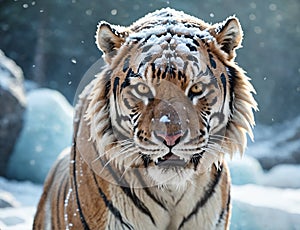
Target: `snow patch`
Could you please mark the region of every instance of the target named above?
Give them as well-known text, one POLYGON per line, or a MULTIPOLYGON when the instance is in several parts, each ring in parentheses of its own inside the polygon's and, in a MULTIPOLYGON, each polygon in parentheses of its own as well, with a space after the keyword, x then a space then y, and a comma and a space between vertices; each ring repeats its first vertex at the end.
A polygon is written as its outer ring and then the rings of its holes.
POLYGON ((169 123, 170 121, 169 117, 167 115, 163 115, 160 119, 159 122, 164 123, 169 123))
POLYGON ((279 165, 275 166, 269 171, 264 175, 260 182, 260 184, 267 186, 273 186, 283 188, 300 188, 300 166, 296 165, 282 164, 283 165, 279 165))
POLYGON ((255 185, 248 184, 243 186, 233 186, 232 195, 234 199, 242 202, 247 203, 253 206, 269 208, 275 209, 294 214, 300 214, 300 189, 282 189, 278 188, 255 185))
POLYGON ((28 230, 32 229, 33 219, 39 199, 41 195, 42 191, 42 185, 36 185, 31 182, 21 182, 8 180, 4 178, 0 177, 0 197, 4 198, 6 196, 9 200, 6 201, 12 201, 15 203, 15 207, 10 208, 0 208, 0 230, 17 230, 21 229, 24 230, 28 230))

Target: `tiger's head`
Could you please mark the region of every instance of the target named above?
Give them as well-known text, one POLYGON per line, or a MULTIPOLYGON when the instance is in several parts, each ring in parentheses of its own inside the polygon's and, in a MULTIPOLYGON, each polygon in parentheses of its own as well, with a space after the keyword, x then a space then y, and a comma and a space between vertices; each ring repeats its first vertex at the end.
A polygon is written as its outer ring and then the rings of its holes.
POLYGON ((147 15, 128 27, 115 26, 103 21, 99 24, 96 36, 96 44, 103 53, 107 65, 95 80, 92 92, 89 97, 89 104, 85 119, 89 120, 91 136, 96 145, 100 157, 106 158, 104 167, 109 164, 113 164, 124 173, 133 168, 143 168, 146 175, 156 184, 184 184, 198 174, 207 171, 214 163, 217 167, 225 153, 232 155, 237 152, 243 154, 246 144, 246 132, 252 138, 252 128, 254 124, 253 110, 257 109, 257 105, 252 95, 255 91, 243 71, 234 61, 236 48, 240 47, 243 34, 238 18, 230 17, 222 23, 210 25, 195 17, 168 8, 156 11, 147 15))

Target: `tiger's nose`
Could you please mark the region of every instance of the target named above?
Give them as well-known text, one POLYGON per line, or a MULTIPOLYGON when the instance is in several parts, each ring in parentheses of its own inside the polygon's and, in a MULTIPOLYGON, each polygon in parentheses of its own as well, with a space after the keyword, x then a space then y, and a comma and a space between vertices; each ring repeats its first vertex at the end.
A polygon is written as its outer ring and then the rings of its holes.
POLYGON ((183 135, 181 131, 180 132, 173 134, 162 133, 158 132, 157 134, 155 131, 156 136, 159 137, 166 146, 169 147, 169 148, 174 146, 180 142, 180 139, 183 135))

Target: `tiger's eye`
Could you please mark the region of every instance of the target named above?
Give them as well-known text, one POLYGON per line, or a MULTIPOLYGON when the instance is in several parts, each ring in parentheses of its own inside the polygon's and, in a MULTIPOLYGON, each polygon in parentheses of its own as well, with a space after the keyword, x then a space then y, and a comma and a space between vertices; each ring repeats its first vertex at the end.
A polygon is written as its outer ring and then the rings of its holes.
POLYGON ((138 84, 137 89, 138 93, 143 94, 148 94, 150 90, 149 87, 148 87, 144 84, 138 84))
POLYGON ((200 83, 196 83, 198 84, 195 84, 191 87, 190 92, 197 95, 202 93, 202 89, 200 83))

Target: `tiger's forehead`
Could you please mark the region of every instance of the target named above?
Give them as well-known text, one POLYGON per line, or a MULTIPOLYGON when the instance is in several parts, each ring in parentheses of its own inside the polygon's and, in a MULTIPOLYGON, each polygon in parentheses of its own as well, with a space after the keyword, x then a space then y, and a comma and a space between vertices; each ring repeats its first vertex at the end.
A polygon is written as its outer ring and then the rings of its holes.
POLYGON ((152 28, 146 28, 136 33, 131 34, 128 38, 126 42, 128 46, 133 46, 132 55, 131 59, 133 59, 131 64, 138 64, 137 72, 146 79, 153 78, 159 78, 164 79, 169 75, 173 81, 178 80, 187 82, 199 76, 199 74, 207 71, 207 60, 208 54, 205 50, 205 43, 210 42, 215 38, 208 33, 210 32, 204 30, 202 31, 198 28, 189 27, 182 23, 178 23, 175 25, 159 25, 152 28), (151 64, 151 76, 149 76, 149 67, 151 64))
POLYGON ((124 70, 130 68, 138 75, 147 81, 155 79, 165 79, 181 85, 184 89, 190 82, 197 81, 197 78, 210 71, 208 67, 212 56, 209 52, 209 43, 215 43, 215 37, 210 34, 209 25, 201 20, 180 12, 167 8, 150 14, 139 20, 129 27, 129 32, 123 45, 124 49, 122 52, 124 64, 123 70, 126 76, 128 75, 124 70))

